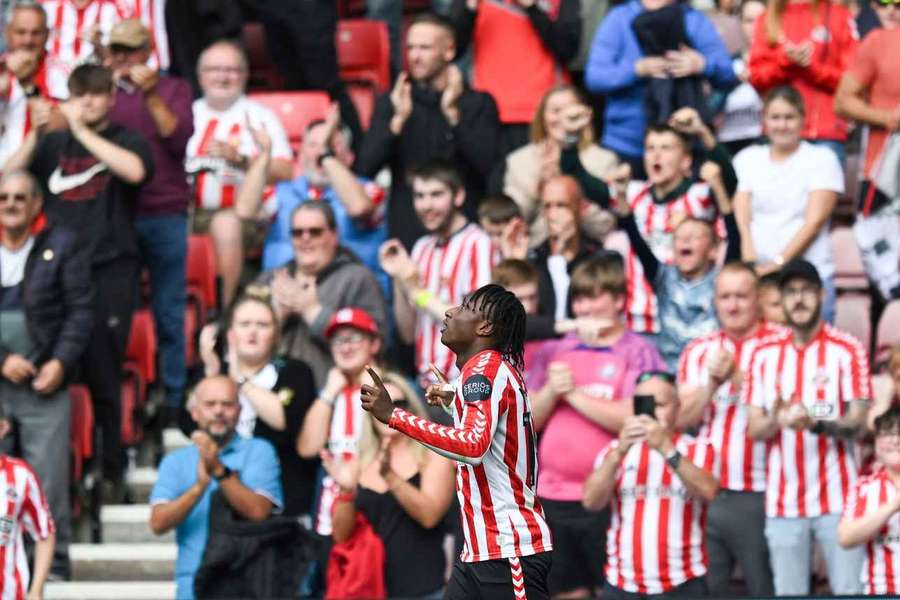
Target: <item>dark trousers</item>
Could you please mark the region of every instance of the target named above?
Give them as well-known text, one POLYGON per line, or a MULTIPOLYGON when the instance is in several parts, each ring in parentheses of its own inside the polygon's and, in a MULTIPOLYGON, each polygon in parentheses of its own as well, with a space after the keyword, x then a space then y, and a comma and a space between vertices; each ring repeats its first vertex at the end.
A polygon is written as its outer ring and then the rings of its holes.
POLYGON ((185 215, 170 215, 166 216, 139 218, 135 223, 143 262, 149 270, 151 289, 151 302, 160 351, 162 379, 165 389, 167 407, 178 408, 182 407, 186 377, 184 320, 186 287, 187 219, 185 215))
POLYGON ((740 492, 722 489, 710 505, 707 520, 706 541, 709 560, 707 580, 711 595, 716 597, 734 595, 731 587, 732 575, 735 565, 740 565, 750 595, 756 597, 768 597, 774 595, 773 580, 765 531, 765 494, 761 492, 740 492))
POLYGON ((550 596, 547 585, 547 579, 552 560, 550 551, 529 556, 505 559, 499 559, 468 563, 456 561, 444 596, 444 600, 511 600, 515 598, 527 598, 531 600, 549 600, 550 596))
POLYGON ((604 584, 602 595, 603 600, 653 600, 667 598, 695 598, 706 597, 708 594, 707 584, 703 578, 696 578, 687 581, 667 592, 659 594, 643 594, 625 591, 610 584, 608 582, 604 584))
POLYGON ((95 418, 100 430, 104 478, 112 480, 121 480, 124 466, 123 453, 120 441, 122 365, 124 361, 133 312, 137 304, 139 268, 136 259, 120 259, 112 262, 94 266, 92 274, 95 295, 94 304, 94 324, 88 344, 81 361, 81 375, 91 394, 95 412, 95 418))

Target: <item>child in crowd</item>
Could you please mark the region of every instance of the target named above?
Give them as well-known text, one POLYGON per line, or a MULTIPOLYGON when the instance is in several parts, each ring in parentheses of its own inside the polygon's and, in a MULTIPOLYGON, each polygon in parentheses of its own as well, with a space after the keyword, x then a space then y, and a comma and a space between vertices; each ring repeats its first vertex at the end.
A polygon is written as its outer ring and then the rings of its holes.
POLYGON ((761 312, 765 321, 775 324, 783 325, 787 324, 781 297, 781 292, 778 281, 778 272, 770 273, 760 277, 758 286, 759 294, 759 301, 761 312))
MULTIPOLYGON (((693 161, 691 151, 694 137, 699 138, 706 152, 705 159, 719 165, 726 198, 730 198, 735 192, 737 181, 728 153, 717 141, 713 133, 693 108, 683 108, 674 113, 667 124, 648 127, 645 139, 644 167, 648 175, 648 181, 629 181, 626 190, 626 199, 634 216, 635 226, 659 262, 670 263, 674 257, 673 235, 677 225, 686 217, 713 221, 717 213, 716 202, 707 183, 691 175, 693 161)), ((629 286, 625 310, 627 327, 638 332, 655 333, 660 331, 657 300, 633 247, 626 258, 626 273, 629 286)), ((568 148, 561 155, 561 170, 578 178, 586 196, 605 208, 609 206, 611 194, 608 185, 591 175, 581 166, 576 148, 568 148)), ((631 176, 624 164, 617 171, 613 179, 620 181, 631 176)))
MULTIPOLYGON (((539 274, 535 267, 528 261, 519 259, 504 259, 493 268, 492 275, 492 283, 502 286, 514 294, 522 304, 528 317, 538 314, 539 274)), ((534 375, 529 369, 535 353, 542 344, 543 340, 531 340, 525 342, 524 349, 525 379, 529 385, 534 375)))

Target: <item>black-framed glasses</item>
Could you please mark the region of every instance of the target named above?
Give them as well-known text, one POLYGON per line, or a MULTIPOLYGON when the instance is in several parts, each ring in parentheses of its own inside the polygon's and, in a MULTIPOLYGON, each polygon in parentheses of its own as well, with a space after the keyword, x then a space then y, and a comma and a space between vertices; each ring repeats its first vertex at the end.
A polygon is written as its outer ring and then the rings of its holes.
POLYGON ((22 193, 8 194, 10 193, 0 193, 0 204, 6 203, 11 198, 15 203, 22 203, 26 202, 29 197, 29 195, 22 193))
POLYGON ((636 380, 637 385, 655 378, 660 379, 672 385, 676 385, 676 379, 675 375, 667 371, 659 370, 649 370, 641 373, 636 380))
POLYGON ((291 236, 295 238, 301 238, 305 236, 308 236, 312 238, 320 238, 325 232, 325 227, 310 227, 306 228, 298 227, 290 229, 291 236))

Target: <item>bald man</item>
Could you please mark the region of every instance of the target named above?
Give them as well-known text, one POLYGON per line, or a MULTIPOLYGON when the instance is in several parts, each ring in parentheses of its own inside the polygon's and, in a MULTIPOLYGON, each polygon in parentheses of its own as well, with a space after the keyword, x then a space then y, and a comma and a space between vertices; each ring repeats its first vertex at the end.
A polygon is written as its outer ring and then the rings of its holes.
POLYGON ((155 534, 162 535, 173 528, 177 529, 178 551, 175 573, 178 600, 194 598, 193 581, 208 539, 211 494, 220 487, 224 497, 233 510, 246 520, 261 521, 282 509, 283 501, 279 463, 272 444, 259 438, 241 438, 235 430, 241 410, 236 383, 225 374, 201 379, 187 405, 198 428, 191 436, 193 444, 168 454, 160 464, 158 477, 150 498, 152 507, 149 526, 155 534))
POLYGON ((89 259, 85 246, 77 243, 75 234, 60 227, 47 227, 34 234, 34 223, 44 206, 41 188, 30 172, 13 170, 0 177, 0 331, 0 398, 17 435, 4 438, 0 445, 0 451, 10 453, 17 437, 22 457, 33 466, 44 487, 57 530, 56 558, 52 567, 53 575, 68 577, 68 547, 70 539, 69 463, 70 400, 64 383, 86 347, 93 323, 92 294, 89 259))

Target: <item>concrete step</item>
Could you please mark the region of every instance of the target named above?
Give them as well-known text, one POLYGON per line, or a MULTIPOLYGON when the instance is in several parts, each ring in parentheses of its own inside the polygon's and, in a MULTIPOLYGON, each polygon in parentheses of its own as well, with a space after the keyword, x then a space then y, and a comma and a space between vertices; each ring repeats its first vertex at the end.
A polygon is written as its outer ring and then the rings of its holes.
MULTIPOLYGON (((172 581, 174 577, 174 567, 177 551, 175 544, 156 543, 152 544, 121 544, 106 543, 102 544, 71 544, 70 549, 70 558, 72 570, 72 580, 81 582, 96 581, 172 581)), ((129 598, 128 594, 122 594, 119 598, 129 598)))
POLYGON ((134 505, 106 505, 101 508, 101 520, 104 543, 132 544, 155 543, 175 543, 174 529, 161 536, 156 535, 149 529, 149 522, 151 507, 147 504, 136 504, 134 505))
POLYGON ((185 436, 180 429, 174 428, 167 428, 163 430, 163 445, 164 453, 167 454, 173 451, 184 447, 190 444, 190 439, 185 436))
POLYGON ((124 599, 133 600, 169 600, 175 597, 175 582, 149 581, 98 582, 91 581, 79 582, 53 582, 46 584, 44 592, 44 600, 120 600, 124 599))
POLYGON ((126 474, 126 484, 129 490, 132 500, 137 503, 146 503, 148 500, 153 487, 157 478, 157 469, 150 467, 139 467, 129 470, 126 474))

